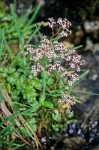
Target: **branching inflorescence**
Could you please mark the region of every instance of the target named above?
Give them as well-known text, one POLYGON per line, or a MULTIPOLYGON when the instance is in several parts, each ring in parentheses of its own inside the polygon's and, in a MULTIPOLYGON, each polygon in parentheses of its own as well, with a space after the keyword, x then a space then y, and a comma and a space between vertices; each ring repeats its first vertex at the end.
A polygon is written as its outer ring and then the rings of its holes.
MULTIPOLYGON (((39 48, 35 48, 31 45, 26 45, 26 51, 23 53, 26 55, 30 54, 30 60, 33 61, 32 70, 32 75, 30 75, 30 78, 36 76, 43 71, 44 71, 50 75, 52 73, 57 73, 62 79, 62 77, 66 77, 67 79, 67 84, 68 86, 72 86, 73 85, 75 81, 79 79, 79 73, 81 69, 80 68, 84 63, 84 62, 81 58, 81 56, 77 54, 76 50, 69 50, 66 45, 65 45, 61 42, 59 42, 55 37, 55 41, 53 38, 54 37, 57 35, 61 35, 63 37, 67 37, 71 32, 70 28, 71 24, 66 18, 64 20, 61 18, 58 19, 57 22, 52 18, 49 18, 48 26, 52 29, 52 36, 49 40, 46 36, 43 36, 39 46, 37 47, 39 48), (57 25, 59 27, 59 31, 56 33, 58 34, 54 33, 54 27, 57 25)), ((62 93, 62 100, 59 100, 60 104, 61 103, 67 102, 69 105, 73 105, 74 103, 68 95, 64 93, 62 93)))

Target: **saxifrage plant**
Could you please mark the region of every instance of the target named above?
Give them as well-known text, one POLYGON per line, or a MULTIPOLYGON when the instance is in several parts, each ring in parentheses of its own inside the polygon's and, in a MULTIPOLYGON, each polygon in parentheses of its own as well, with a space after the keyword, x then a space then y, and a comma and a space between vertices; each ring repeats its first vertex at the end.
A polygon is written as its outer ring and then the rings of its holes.
POLYGON ((52 35, 49 40, 45 35, 41 39, 40 44, 36 45, 29 45, 31 44, 25 46, 25 50, 21 52, 20 56, 21 60, 15 63, 12 63, 5 67, 0 67, 1 76, 0 74, 1 82, 2 89, 1 87, 2 96, 4 100, 1 100, 1 111, 2 109, 1 128, 3 129, 1 132, 1 143, 2 143, 1 147, 4 145, 9 145, 12 147, 17 147, 23 146, 20 144, 26 144, 32 149, 36 149, 43 148, 39 141, 42 141, 42 138, 48 136, 52 136, 58 131, 65 127, 67 121, 68 115, 71 111, 71 106, 74 105, 77 100, 74 95, 71 94, 71 89, 79 80, 80 70, 81 72, 80 66, 85 64, 80 55, 78 55, 75 49, 70 49, 59 40, 65 36, 67 37, 71 32, 70 28, 71 24, 67 19, 58 18, 57 23, 53 18, 49 18, 48 25, 52 30, 52 35), (58 26, 59 31, 56 33, 54 33, 54 26, 58 26), (18 139, 22 139, 20 143, 18 139), (4 111, 4 107, 6 108, 4 111), (6 90, 8 93, 7 95, 6 90))

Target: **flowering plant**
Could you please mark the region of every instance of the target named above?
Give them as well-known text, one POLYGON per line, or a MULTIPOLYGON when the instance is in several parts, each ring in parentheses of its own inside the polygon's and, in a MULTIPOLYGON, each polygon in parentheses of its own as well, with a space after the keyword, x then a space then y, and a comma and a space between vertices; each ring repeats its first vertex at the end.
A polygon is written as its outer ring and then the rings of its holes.
POLYGON ((24 53, 24 54, 29 56, 29 59, 32 63, 31 68, 31 72, 30 79, 36 77, 41 78, 43 81, 42 93, 43 97, 41 104, 42 105, 44 105, 50 108, 50 106, 53 107, 54 103, 58 103, 58 107, 62 106, 62 107, 66 108, 65 110, 70 112, 71 110, 71 106, 75 104, 75 102, 68 93, 68 88, 74 84, 79 78, 80 66, 84 64, 84 61, 82 60, 80 54, 79 56, 75 50, 69 50, 68 47, 61 42, 56 39, 66 36, 67 37, 71 32, 70 28, 71 24, 65 17, 65 19, 59 18, 56 22, 53 18, 49 18, 48 26, 52 29, 52 36, 49 40, 46 36, 43 36, 38 47, 34 48, 36 47, 32 45, 27 45, 25 46, 26 50, 24 53), (58 26, 59 30, 57 33, 54 33, 54 27, 57 26, 58 26))
MULTIPOLYGON (((1 129, 4 129, 1 133, 2 138, 0 142, 8 146, 8 141, 10 144, 10 140, 16 141, 18 143, 24 143, 30 147, 34 148, 34 150, 36 146, 38 149, 42 147, 39 141, 40 138, 43 143, 45 136, 52 136, 61 129, 66 126, 67 121, 70 116, 67 114, 72 114, 71 106, 73 106, 77 100, 76 100, 75 96, 71 94, 71 89, 74 85, 79 79, 80 75, 81 67, 84 63, 80 55, 78 55, 75 49, 71 49, 62 43, 60 39, 65 36, 66 38, 71 32, 70 27, 71 23, 66 19, 59 18, 56 22, 53 18, 49 18, 48 25, 52 31, 52 35, 49 39, 47 36, 42 36, 40 43, 37 45, 26 45, 25 50, 21 53, 24 55, 20 55, 20 51, 16 56, 10 57, 15 59, 11 59, 11 65, 7 60, 7 65, 0 67, 0 87, 1 91, 0 96, 1 100, 0 107, 2 111, 2 125, 1 129), (5 134, 5 132, 7 129, 9 133, 5 134), (55 32, 56 27, 59 29, 55 32), (8 130, 12 128, 12 131, 8 130), (21 141, 17 139, 21 139, 21 141)), ((38 26, 36 32, 38 32, 38 26)))

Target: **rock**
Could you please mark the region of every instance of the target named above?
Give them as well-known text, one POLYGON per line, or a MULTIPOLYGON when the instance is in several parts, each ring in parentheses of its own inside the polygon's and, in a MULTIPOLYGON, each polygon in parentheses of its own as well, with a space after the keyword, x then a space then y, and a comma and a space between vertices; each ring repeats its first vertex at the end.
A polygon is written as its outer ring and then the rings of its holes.
POLYGON ((84 22, 84 26, 86 33, 95 32, 93 31, 99 30, 99 21, 87 21, 87 20, 84 22))
POLYGON ((93 50, 94 46, 94 45, 91 39, 88 37, 86 40, 86 47, 84 49, 85 51, 89 50, 93 50))
POLYGON ((92 79, 93 81, 97 80, 98 76, 98 74, 94 74, 92 77, 92 79))
POLYGON ((70 138, 66 138, 65 137, 64 142, 67 146, 67 149, 65 150, 76 150, 81 147, 83 146, 81 145, 84 145, 86 141, 85 138, 81 137, 72 137, 70 138))

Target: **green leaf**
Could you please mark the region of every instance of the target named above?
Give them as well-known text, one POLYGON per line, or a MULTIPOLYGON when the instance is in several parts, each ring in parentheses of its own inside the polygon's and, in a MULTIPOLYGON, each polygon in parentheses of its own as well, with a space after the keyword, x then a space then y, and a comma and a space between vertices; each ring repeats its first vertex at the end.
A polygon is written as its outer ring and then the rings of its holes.
POLYGON ((42 86, 42 82, 37 78, 32 78, 34 79, 30 80, 32 86, 37 89, 40 90, 41 90, 42 86))
POLYGON ((17 101, 21 98, 19 96, 14 95, 10 98, 13 98, 11 99, 17 101))
POLYGON ((44 92, 40 94, 39 101, 41 105, 44 101, 46 97, 45 94, 45 92, 44 92))
POLYGON ((53 113, 52 116, 53 120, 57 121, 55 122, 60 122, 61 120, 61 115, 59 113, 55 114, 57 113, 53 113))
POLYGON ((38 102, 39 101, 34 100, 36 101, 34 101, 31 103, 29 103, 32 108, 33 111, 37 111, 39 109, 40 105, 38 102))
POLYGON ((69 112, 68 114, 68 118, 71 119, 73 119, 74 115, 73 112, 69 112))
POLYGON ((4 69, 4 73, 5 72, 9 74, 11 74, 17 71, 15 70, 17 69, 8 67, 4 69))
POLYGON ((16 83, 17 90, 21 90, 20 91, 26 88, 26 83, 21 80, 17 80, 16 83))
POLYGON ((12 75, 12 78, 10 75, 7 79, 7 80, 10 84, 14 84, 16 81, 15 77, 14 79, 12 75))
POLYGON ((37 95, 36 90, 31 87, 27 86, 29 87, 25 87, 27 88, 23 91, 22 90, 23 96, 26 100, 27 99, 31 99, 32 97, 36 97, 37 95))
POLYGON ((20 100, 19 99, 19 97, 20 91, 18 90, 14 90, 16 91, 13 91, 11 98, 16 101, 20 100))
POLYGON ((52 128, 56 131, 59 131, 59 125, 57 124, 53 125, 52 124, 52 128))
POLYGON ((49 78, 47 82, 48 87, 49 86, 54 84, 54 79, 53 78, 49 78))
POLYGON ((48 108, 53 108, 53 103, 52 103, 48 101, 45 101, 41 104, 44 106, 48 108))

